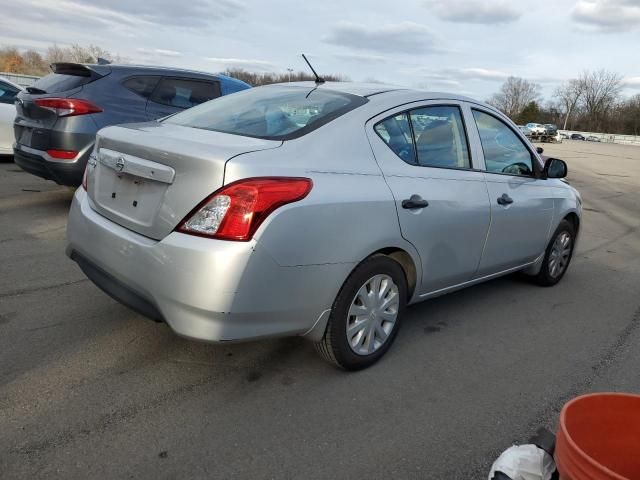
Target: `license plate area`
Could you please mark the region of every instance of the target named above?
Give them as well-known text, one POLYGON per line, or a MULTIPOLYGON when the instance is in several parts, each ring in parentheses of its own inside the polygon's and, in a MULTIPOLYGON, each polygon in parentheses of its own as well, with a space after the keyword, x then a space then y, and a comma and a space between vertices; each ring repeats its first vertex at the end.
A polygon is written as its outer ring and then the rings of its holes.
POLYGON ((119 173, 104 165, 98 164, 95 171, 94 180, 94 201, 101 207, 113 215, 142 226, 151 226, 167 188, 167 184, 125 173, 119 173))

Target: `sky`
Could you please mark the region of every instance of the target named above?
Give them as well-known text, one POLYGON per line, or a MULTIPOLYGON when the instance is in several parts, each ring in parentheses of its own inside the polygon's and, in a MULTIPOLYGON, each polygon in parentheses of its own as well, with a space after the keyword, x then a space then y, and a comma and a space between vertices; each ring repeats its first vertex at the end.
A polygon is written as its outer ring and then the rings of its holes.
POLYGON ((21 0, 5 3, 0 20, 0 45, 41 50, 52 44, 96 44, 133 63, 156 64, 216 72, 229 67, 259 72, 297 70, 307 70, 299 53, 306 53, 319 73, 345 75, 354 81, 373 81, 463 94, 482 99, 489 98, 509 75, 518 76, 540 83, 547 98, 562 81, 578 76, 583 71, 603 68, 620 73, 624 78, 626 96, 640 92, 640 0, 549 0, 523 1, 495 0, 317 0, 183 0, 21 0))

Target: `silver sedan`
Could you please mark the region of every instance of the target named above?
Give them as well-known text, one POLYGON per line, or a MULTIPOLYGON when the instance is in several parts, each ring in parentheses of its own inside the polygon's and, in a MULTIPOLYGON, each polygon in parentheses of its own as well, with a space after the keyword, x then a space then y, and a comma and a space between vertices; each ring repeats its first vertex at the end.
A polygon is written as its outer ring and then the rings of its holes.
POLYGON ((166 323, 179 335, 204 341, 233 341, 299 334, 316 343, 320 355, 341 367, 353 370, 367 367, 384 355, 397 335, 406 306, 519 270, 542 286, 556 285, 567 271, 580 229, 581 203, 579 193, 564 180, 568 166, 560 159, 543 160, 515 125, 495 108, 464 97, 357 83, 295 83, 254 88, 212 101, 157 122, 111 127, 101 130, 82 185, 76 192, 70 212, 67 253, 96 285, 114 298, 149 317, 166 323))

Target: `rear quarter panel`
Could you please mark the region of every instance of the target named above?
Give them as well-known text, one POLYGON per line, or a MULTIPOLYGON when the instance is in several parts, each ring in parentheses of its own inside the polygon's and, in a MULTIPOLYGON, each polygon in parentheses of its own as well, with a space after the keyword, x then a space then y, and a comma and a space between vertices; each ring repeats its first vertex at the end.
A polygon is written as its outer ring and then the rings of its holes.
POLYGON ((417 253, 401 236, 393 197, 374 159, 365 134, 364 123, 355 115, 348 114, 301 138, 285 142, 280 149, 243 155, 228 161, 225 173, 225 184, 243 178, 262 176, 299 176, 311 178, 314 183, 312 192, 302 201, 282 207, 274 212, 259 229, 256 235, 258 241, 281 266, 315 265, 337 263, 358 263, 377 250, 390 247, 403 249, 411 255, 416 265, 420 265, 417 253))

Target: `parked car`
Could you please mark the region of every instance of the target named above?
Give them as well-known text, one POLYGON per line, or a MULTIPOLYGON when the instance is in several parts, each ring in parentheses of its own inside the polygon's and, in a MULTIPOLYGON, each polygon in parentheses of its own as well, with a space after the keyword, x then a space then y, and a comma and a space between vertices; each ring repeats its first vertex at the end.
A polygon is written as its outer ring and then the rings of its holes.
POLYGON ((0 155, 9 155, 13 154, 12 146, 14 141, 13 124, 16 112, 14 104, 17 95, 22 89, 20 85, 15 84, 4 78, 0 77, 0 155))
POLYGON ((584 136, 580 134, 574 133, 573 135, 572 133, 570 138, 573 140, 580 140, 584 141, 586 140, 584 136))
POLYGON ((464 97, 359 84, 302 82, 258 87, 210 102, 157 122, 109 127, 100 131, 82 185, 74 196, 69 216, 67 253, 94 283, 116 299, 151 318, 166 321, 175 332, 186 337, 213 342, 245 340, 299 334, 315 342, 319 353, 326 359, 346 369, 366 368, 385 354, 397 333, 408 305, 519 270, 543 285, 556 285, 567 271, 580 226, 581 200, 577 191, 562 179, 566 174, 566 163, 556 159, 544 161, 515 125, 495 108, 464 97))
POLYGON ((541 135, 545 134, 546 130, 544 125, 536 123, 530 123, 526 124, 526 127, 529 128, 534 135, 541 135))
POLYGON ((586 136, 586 141, 595 142, 601 142, 601 139, 599 137, 595 136, 588 136, 587 138, 586 136))
POLYGON ((532 136, 532 131, 526 126, 518 125, 519 130, 528 138, 532 136))
POLYGON ((27 172, 55 181, 61 185, 79 186, 86 163, 95 142, 95 134, 100 128, 121 123, 146 121, 164 117, 224 95, 248 88, 246 83, 225 76, 177 69, 123 65, 89 65, 70 63, 57 63, 52 65, 53 73, 44 77, 18 95, 15 135, 16 143, 14 154, 15 162, 27 172))
POLYGON ((556 125, 552 124, 544 124, 543 126, 545 130, 545 135, 552 136, 554 137, 558 135, 558 128, 556 125))

